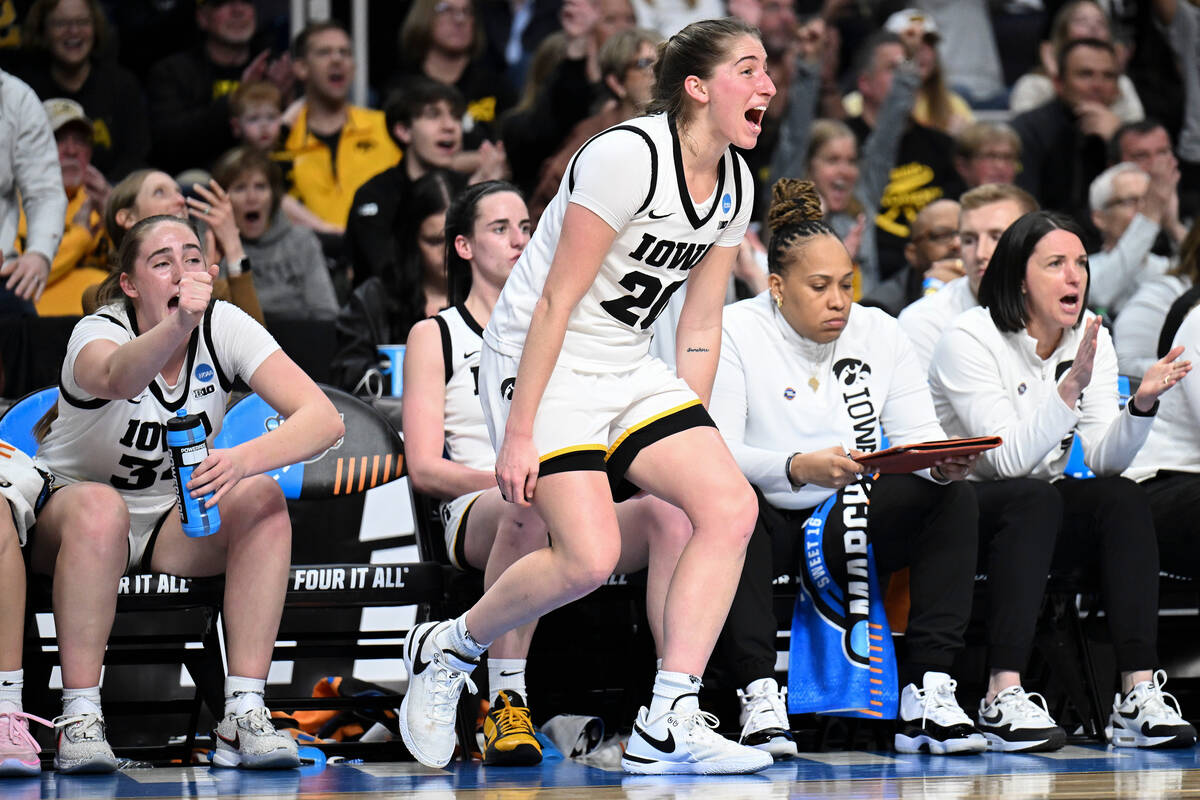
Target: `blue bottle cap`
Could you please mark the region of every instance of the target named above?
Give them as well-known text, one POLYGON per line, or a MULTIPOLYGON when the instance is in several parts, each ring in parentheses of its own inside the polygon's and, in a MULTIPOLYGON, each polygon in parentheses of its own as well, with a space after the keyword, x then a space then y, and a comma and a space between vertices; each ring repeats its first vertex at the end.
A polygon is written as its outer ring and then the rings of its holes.
POLYGON ((178 417, 182 417, 187 416, 187 412, 185 408, 181 408, 177 410, 176 415, 178 417))

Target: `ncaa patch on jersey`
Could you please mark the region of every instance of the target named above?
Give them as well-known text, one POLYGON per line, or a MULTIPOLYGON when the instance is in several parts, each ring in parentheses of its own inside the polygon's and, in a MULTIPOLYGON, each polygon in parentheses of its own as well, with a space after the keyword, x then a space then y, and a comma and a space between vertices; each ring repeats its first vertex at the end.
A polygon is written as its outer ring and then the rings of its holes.
POLYGON ((195 368, 194 373, 195 378, 201 382, 208 382, 212 380, 215 374, 215 372, 212 366, 208 364, 200 364, 195 368))
POLYGON ((729 213, 732 207, 732 197, 728 192, 723 195, 721 202, 721 208, 723 213, 729 213))

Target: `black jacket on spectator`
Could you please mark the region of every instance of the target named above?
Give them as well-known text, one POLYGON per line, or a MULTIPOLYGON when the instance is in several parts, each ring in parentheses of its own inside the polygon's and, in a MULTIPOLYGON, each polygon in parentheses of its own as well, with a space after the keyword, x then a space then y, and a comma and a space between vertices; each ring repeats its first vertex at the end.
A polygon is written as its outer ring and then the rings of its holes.
POLYGON ((230 121, 229 95, 239 86, 242 73, 247 65, 228 67, 212 64, 201 46, 171 56, 161 61, 151 69, 147 85, 153 145, 151 158, 156 167, 173 174, 191 167, 207 167, 224 152, 236 144, 230 121))
MULTIPOLYGON (((879 264, 879 279, 884 282, 907 265, 903 250, 911 235, 910 226, 919 211, 930 202, 942 198, 956 199, 965 188, 953 165, 954 140, 944 132, 910 121, 900 141, 896 160, 891 172, 889 182, 883 193, 875 223, 876 245, 879 264)), ((861 116, 847 119, 846 123, 855 133, 860 154, 871 129, 861 116)))
POLYGON ((512 180, 527 196, 531 196, 538 182, 543 162, 553 156, 566 140, 575 125, 590 115, 595 93, 587 78, 585 59, 563 59, 553 71, 532 107, 523 111, 515 112, 504 119, 501 130, 507 158, 512 172, 512 180))
POLYGON ((412 181, 408 179, 403 162, 374 176, 361 186, 354 195, 344 234, 345 254, 353 271, 352 285, 356 288, 373 276, 380 276, 387 265, 395 262, 396 250, 394 239, 397 215, 408 199, 412 181))
POLYGON ((376 345, 401 343, 406 341, 409 329, 421 319, 401 319, 398 305, 394 303, 383 280, 377 276, 369 279, 356 288, 336 318, 337 349, 332 366, 332 379, 339 387, 359 395, 371 395, 370 391, 359 385, 367 371, 378 368, 380 360, 376 345))
MULTIPOLYGON (((353 286, 357 288, 370 278, 380 276, 397 261, 397 245, 395 240, 399 216, 407 204, 412 185, 403 162, 372 177, 358 189, 354 196, 344 235, 345 255, 353 270, 353 286)), ((455 195, 465 187, 467 178, 461 174, 447 171, 455 195)), ((387 344, 391 340, 379 340, 387 344)))
POLYGON ((518 94, 523 83, 527 64, 543 39, 560 29, 561 0, 532 0, 532 9, 530 19, 521 34, 522 62, 510 68, 507 62, 506 51, 513 21, 512 4, 506 0, 483 0, 478 6, 478 24, 482 25, 486 42, 484 61, 489 68, 504 75, 512 91, 518 94))
POLYGON ((79 91, 71 92, 60 86, 51 75, 48 61, 38 58, 25 65, 17 75, 30 85, 42 101, 60 97, 78 101, 94 125, 92 164, 114 184, 136 169, 146 166, 150 148, 150 132, 145 98, 140 85, 132 73, 105 58, 92 62, 90 73, 79 91))
POLYGON ((1100 136, 1082 134, 1071 109, 1057 98, 1045 104, 1016 116, 1010 123, 1022 140, 1022 169, 1016 178, 1016 183, 1031 193, 1046 208, 1070 214, 1089 230, 1093 230, 1089 212, 1088 193, 1091 181, 1105 169, 1107 164, 1107 144, 1100 136))

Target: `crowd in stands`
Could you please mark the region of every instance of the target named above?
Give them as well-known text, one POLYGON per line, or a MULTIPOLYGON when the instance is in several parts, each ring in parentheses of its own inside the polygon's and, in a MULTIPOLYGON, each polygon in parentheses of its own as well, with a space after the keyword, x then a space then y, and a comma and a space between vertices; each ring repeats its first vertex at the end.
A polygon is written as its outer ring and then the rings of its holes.
MULTIPOLYGON (((492 637, 485 764, 537 764, 524 669, 538 614, 582 594, 613 570, 648 568, 647 607, 661 667, 649 713, 638 717, 632 771, 671 770, 653 749, 659 719, 678 712, 702 748, 710 721, 688 698, 709 657, 671 636, 672 619, 697 626, 741 697, 741 743, 782 758, 796 753, 776 672, 771 583, 805 559, 805 521, 873 492, 869 528, 878 575, 909 567, 911 607, 900 659, 897 750, 932 753, 1055 750, 1067 740, 1042 697, 1022 686, 1049 573, 1082 569, 1101 587, 1118 673, 1109 736, 1114 746, 1193 746, 1196 734, 1164 687, 1156 624, 1159 568, 1198 578, 1200 389, 1188 372, 1200 354, 1200 150, 1200 4, 1194 0, 1028 0, 999 7, 981 0, 511 0, 413 0, 381 15, 394 24, 364 65, 343 22, 318 19, 285 41, 271 4, 237 0, 116 3, 103 0, 0 0, 0 98, 0 321, 83 316, 65 355, 56 419, 47 419, 37 463, 69 485, 44 497, 10 475, 2 484, 14 517, 0 513, 0 587, 24 585, 23 546, 36 573, 85 575, 54 597, 65 670, 58 767, 71 772, 115 769, 100 710, 99 673, 115 600, 106 591, 127 568, 230 575, 229 592, 244 589, 250 558, 279 573, 290 532, 280 498, 256 475, 319 452, 337 432, 325 397, 268 333, 275 321, 310 320, 336 340, 332 382, 373 403, 392 394, 380 348, 406 345, 402 423, 413 486, 439 501, 452 566, 482 573, 487 594, 470 615, 425 630, 408 660, 427 658, 455 693, 492 637), (498 375, 479 352, 526 364, 504 348, 522 319, 539 347, 556 337, 571 378, 619 371, 583 350, 610 346, 534 303, 527 264, 554 261, 559 238, 600 263, 619 255, 648 266, 610 281, 630 293, 600 308, 647 339, 654 364, 688 379, 712 419, 680 421, 679 436, 716 425, 721 437, 673 455, 727 452, 735 512, 718 512, 631 460, 620 467, 665 498, 634 494, 633 478, 573 485, 560 477, 606 466, 542 465, 544 506, 500 476, 517 457, 497 443, 508 415, 480 401, 498 375), (223 365, 210 422, 238 376, 290 418, 278 432, 220 457, 200 484, 221 493, 232 523, 212 550, 189 550, 160 493, 146 508, 124 505, 154 469, 96 438, 92 462, 75 444, 107 412, 118 398, 178 398, 173 375, 196 356, 193 341, 223 365), (750 40, 757 104, 744 111, 749 139, 689 117, 696 97, 686 75, 664 90, 664 60, 705 20, 731 18, 711 39, 722 59, 750 40), (1000 447, 909 474, 874 477, 856 459, 884 445, 891 443, 1000 435, 1000 447), (959 707, 951 674, 968 623, 977 567, 987 580, 987 690, 975 715, 959 707), (698 581, 698 550, 737 551, 743 533, 746 555, 709 586, 730 608, 726 623, 684 610, 676 579, 698 581), (649 219, 704 229, 720 205, 727 218, 699 245, 631 232, 665 185, 683 203, 649 219), (611 553, 539 518, 571 524, 594 499, 617 499, 611 553), (508 611, 534 564, 574 573, 520 613, 508 611), (714 538, 711 520, 756 510, 756 524, 714 538), (1082 446, 1094 479, 1063 477, 1072 442, 1082 446), (106 487, 84 482, 111 461, 135 472, 106 487), (696 268, 693 295, 649 272, 696 268), (718 332, 698 308, 721 297, 729 304, 718 332), (618 148, 599 135, 613 127, 650 145, 618 148), (366 105, 351 102, 356 73, 369 69, 366 105), (188 274, 175 298, 162 269, 188 274), (850 392, 869 405, 870 436, 850 392), (1129 397, 1118 398, 1118 375, 1131 378, 1129 397)), ((296 747, 267 731, 262 695, 272 627, 245 610, 279 605, 269 589, 226 604, 232 631, 224 765, 293 766, 296 747)), ((0 612, 0 734, 2 775, 34 770, 21 691, 19 608, 5 590, 0 612)), ((419 760, 444 764, 442 733, 401 728, 419 760)), ((642 430, 635 424, 601 449, 612 459, 642 430)), ((721 751, 734 772, 762 768, 755 757, 721 751)))

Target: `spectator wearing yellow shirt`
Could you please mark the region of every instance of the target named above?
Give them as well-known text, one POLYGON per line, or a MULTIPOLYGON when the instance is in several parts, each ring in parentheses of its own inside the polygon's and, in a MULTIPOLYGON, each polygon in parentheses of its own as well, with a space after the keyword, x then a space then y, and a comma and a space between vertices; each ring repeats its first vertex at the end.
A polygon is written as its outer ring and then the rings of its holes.
MULTIPOLYGON (((54 98, 42 102, 55 136, 65 192, 68 200, 63 237, 52 263, 45 290, 35 304, 39 316, 82 315, 81 297, 85 288, 102 280, 106 275, 111 244, 105 232, 101 213, 110 189, 103 175, 91 163, 93 126, 80 104, 67 98, 54 98)), ((20 238, 23 245, 26 235, 26 222, 23 214, 20 221, 20 238)))
POLYGON ((304 101, 299 107, 283 149, 292 157, 291 193, 320 218, 339 228, 344 228, 356 190, 370 178, 400 161, 401 152, 390 136, 383 112, 349 105, 348 94, 355 70, 350 38, 344 27, 336 21, 311 22, 296 37, 292 46, 295 75, 304 86, 304 101))

